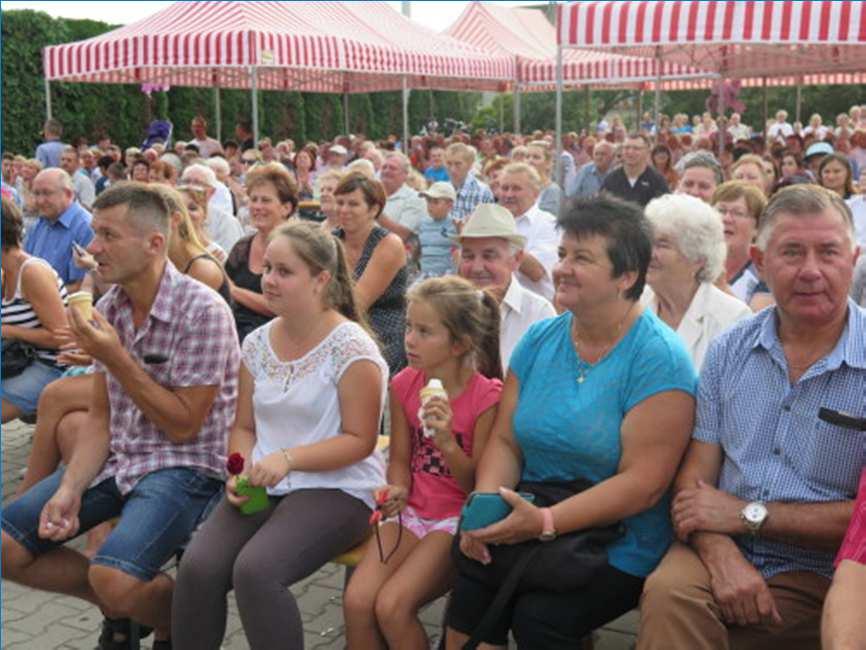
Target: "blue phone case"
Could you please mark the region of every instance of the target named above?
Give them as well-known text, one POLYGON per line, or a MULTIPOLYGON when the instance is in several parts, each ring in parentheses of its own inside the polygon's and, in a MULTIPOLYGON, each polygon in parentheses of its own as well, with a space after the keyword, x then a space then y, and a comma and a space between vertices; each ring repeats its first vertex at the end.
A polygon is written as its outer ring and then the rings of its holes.
MULTIPOLYGON (((459 529, 464 532, 483 528, 504 519, 511 512, 512 508, 502 497, 499 493, 473 493, 462 508, 459 529)), ((519 492, 521 497, 530 502, 534 502, 534 494, 519 492)))

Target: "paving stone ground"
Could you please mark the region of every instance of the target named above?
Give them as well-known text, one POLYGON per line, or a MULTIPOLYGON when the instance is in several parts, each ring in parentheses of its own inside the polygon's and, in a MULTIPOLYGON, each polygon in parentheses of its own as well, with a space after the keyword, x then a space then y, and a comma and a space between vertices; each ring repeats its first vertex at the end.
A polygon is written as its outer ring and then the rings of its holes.
MULTIPOLYGON (((90 604, 68 597, 37 591, 2 581, 2 650, 91 650, 96 647, 101 617, 100 612, 90 604)), ((291 588, 298 601, 304 625, 306 650, 337 650, 345 647, 341 603, 344 569, 334 564, 328 564, 319 571, 291 588)), ((29 452, 32 427, 17 420, 2 426, 2 492, 4 504, 10 499, 19 480, 29 452)), ((595 635, 595 650, 629 650, 633 647, 638 613, 632 612, 610 624, 595 635)), ((223 650, 245 650, 249 648, 244 635, 234 599, 230 595, 228 623, 223 650)), ((440 635, 444 598, 428 606, 422 613, 421 619, 431 638, 440 635)), ((141 643, 144 650, 151 646, 148 639, 141 643)), ((73 544, 80 548, 80 541, 73 544)))

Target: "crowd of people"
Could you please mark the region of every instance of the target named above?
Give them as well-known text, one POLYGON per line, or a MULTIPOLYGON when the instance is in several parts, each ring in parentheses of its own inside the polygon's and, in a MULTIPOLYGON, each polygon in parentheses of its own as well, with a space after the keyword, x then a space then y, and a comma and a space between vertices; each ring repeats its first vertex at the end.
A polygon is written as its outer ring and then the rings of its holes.
MULTIPOLYGON (((866 648, 866 272, 866 107, 854 106, 829 129, 817 115, 802 129, 783 112, 757 133, 738 116, 645 116, 633 132, 614 114, 588 132, 565 134, 558 159, 553 134, 428 133, 405 143, 346 135, 325 143, 255 140, 247 122, 238 121, 233 140, 216 141, 201 115, 189 124, 189 140, 122 149, 103 137, 95 146, 64 144, 62 124, 48 119, 34 158, 2 154, 2 420, 36 418, 31 453, 15 497, 2 511, 2 575, 9 581, 90 601, 104 614, 100 649, 126 648, 134 621, 154 636, 153 649, 219 648, 225 635, 228 593, 233 590, 250 648, 303 647, 303 625, 290 587, 341 553, 365 545, 343 599, 348 648, 429 648, 419 608, 449 592, 444 648, 502 648, 511 634, 520 648, 572 648, 597 628, 640 605, 637 648, 866 648), (537 559, 571 551, 563 542, 594 534, 608 536, 583 572, 552 571, 531 588, 501 575, 507 557, 529 552, 537 559), (503 508, 498 519, 470 531, 461 519, 469 495, 486 495, 503 508), (79 553, 65 542, 86 533, 88 547, 79 553), (376 447, 381 433, 389 435, 387 463, 376 447), (180 554, 176 580, 163 567, 180 554)), ((586 556, 557 556, 564 567, 586 556)))

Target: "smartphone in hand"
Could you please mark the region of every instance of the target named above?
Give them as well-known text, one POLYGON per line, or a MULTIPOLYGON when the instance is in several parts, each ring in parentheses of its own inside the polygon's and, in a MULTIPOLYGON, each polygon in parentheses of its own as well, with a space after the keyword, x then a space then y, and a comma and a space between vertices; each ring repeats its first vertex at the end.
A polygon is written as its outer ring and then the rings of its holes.
MULTIPOLYGON (((459 529, 462 532, 480 529, 502 520, 510 514, 512 508, 499 493, 472 493, 462 508, 459 529)), ((535 497, 532 493, 518 492, 520 497, 532 503, 535 497)))

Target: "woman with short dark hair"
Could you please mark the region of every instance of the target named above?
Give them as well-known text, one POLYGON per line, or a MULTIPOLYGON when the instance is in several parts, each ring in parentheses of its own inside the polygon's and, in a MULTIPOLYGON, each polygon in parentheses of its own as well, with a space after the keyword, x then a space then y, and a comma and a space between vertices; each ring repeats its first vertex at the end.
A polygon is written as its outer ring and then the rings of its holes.
POLYGON ((519 591, 480 641, 505 646, 509 628, 521 648, 571 648, 593 630, 637 606, 645 577, 657 566, 672 538, 667 491, 688 443, 693 424, 696 377, 692 362, 678 337, 639 302, 651 255, 651 229, 639 206, 603 194, 595 198, 574 200, 557 219, 562 235, 555 275, 557 303, 565 310, 560 316, 533 324, 512 353, 497 420, 476 472, 476 492, 498 492, 513 508, 510 515, 490 526, 461 534, 460 551, 470 559, 460 565, 447 617, 449 650, 461 647, 499 591, 469 573, 474 562, 496 564, 496 545, 511 545, 538 539, 542 543, 559 535, 622 523, 624 534, 606 547, 607 563, 588 574, 584 584, 560 583, 560 575, 549 575, 550 589, 519 591), (541 509, 511 490, 529 489, 528 482, 558 484, 582 480, 588 487, 541 509))
POLYGON ((392 376, 406 365, 403 337, 405 322, 404 298, 407 285, 406 252, 401 239, 378 225, 377 221, 386 203, 386 196, 381 183, 360 173, 349 173, 341 180, 334 193, 337 217, 340 227, 336 232, 344 244, 347 260, 355 281, 355 299, 360 311, 366 313, 370 326, 378 337, 392 376))

